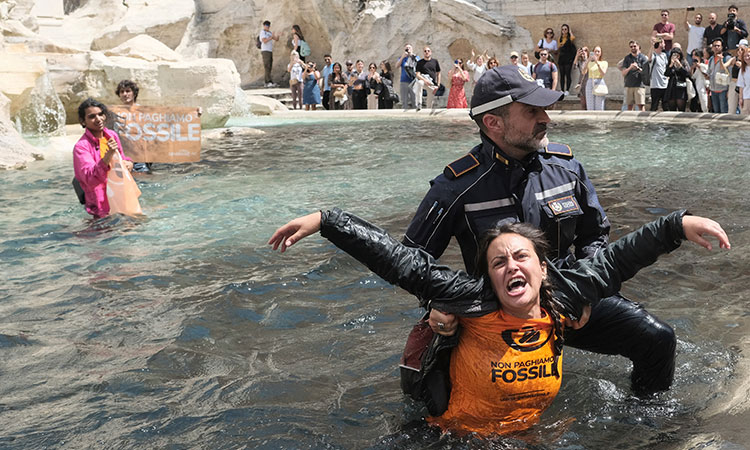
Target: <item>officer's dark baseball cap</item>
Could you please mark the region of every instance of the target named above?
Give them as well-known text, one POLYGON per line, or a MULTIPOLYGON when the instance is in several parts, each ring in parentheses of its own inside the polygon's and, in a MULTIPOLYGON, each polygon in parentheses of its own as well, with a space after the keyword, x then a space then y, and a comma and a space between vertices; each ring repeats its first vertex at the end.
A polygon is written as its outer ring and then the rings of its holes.
POLYGON ((533 106, 547 107, 563 99, 564 93, 539 86, 536 81, 528 74, 524 68, 516 65, 498 66, 485 72, 476 83, 471 102, 470 116, 474 117, 478 115, 515 101, 533 106))

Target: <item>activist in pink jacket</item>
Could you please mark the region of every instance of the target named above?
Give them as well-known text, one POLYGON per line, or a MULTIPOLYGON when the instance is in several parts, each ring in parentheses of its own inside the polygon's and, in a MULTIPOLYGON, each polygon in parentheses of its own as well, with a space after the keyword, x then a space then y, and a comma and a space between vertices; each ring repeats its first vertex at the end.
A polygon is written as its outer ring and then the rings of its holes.
POLYGON ((107 111, 104 105, 94 99, 86 99, 79 108, 79 119, 86 130, 74 147, 74 167, 75 177, 78 181, 85 194, 85 205, 87 212, 98 218, 108 215, 110 209, 106 194, 107 180, 107 174, 110 169, 109 165, 115 151, 119 152, 129 170, 132 168, 132 163, 122 152, 120 139, 115 132, 104 127, 107 111), (108 149, 102 157, 100 150, 100 141, 101 137, 108 141, 108 149))

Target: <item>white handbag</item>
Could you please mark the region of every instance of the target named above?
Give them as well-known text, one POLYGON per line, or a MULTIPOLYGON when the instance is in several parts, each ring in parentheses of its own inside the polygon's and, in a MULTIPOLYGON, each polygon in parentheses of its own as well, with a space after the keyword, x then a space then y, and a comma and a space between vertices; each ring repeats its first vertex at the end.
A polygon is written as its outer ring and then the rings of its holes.
POLYGON ((606 84, 603 79, 599 81, 595 81, 595 85, 593 88, 592 93, 596 96, 606 96, 608 93, 608 88, 606 84))
POLYGON ((696 92, 692 82, 689 79, 686 84, 687 84, 687 92, 688 102, 692 100, 696 95, 696 92))

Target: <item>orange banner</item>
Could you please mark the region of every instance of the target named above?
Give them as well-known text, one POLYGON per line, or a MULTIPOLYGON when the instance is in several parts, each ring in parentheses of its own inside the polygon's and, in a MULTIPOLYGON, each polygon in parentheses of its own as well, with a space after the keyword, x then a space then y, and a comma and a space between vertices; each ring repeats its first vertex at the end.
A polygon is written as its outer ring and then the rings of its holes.
POLYGON ((176 163, 195 162, 200 161, 201 137, 201 128, 200 119, 197 114, 197 108, 185 107, 167 107, 133 106, 116 105, 107 107, 113 113, 114 125, 114 130, 119 134, 123 147, 124 154, 136 162, 176 163))

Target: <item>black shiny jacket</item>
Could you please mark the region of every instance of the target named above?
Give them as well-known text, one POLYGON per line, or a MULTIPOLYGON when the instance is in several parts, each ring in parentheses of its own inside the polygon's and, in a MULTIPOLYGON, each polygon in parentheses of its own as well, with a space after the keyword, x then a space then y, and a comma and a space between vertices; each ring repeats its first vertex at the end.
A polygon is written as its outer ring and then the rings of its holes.
POLYGON ((584 168, 573 156, 571 149, 566 145, 552 143, 520 161, 510 158, 482 132, 482 143, 473 148, 470 153, 448 165, 442 174, 432 180, 430 189, 422 201, 405 234, 404 242, 410 246, 422 248, 437 258, 441 256, 453 237, 458 241, 467 271, 473 273, 479 238, 486 230, 506 221, 530 223, 541 229, 549 240, 553 253, 549 256, 560 268, 576 259, 590 257, 607 244, 610 224, 584 168))
MULTIPOLYGON (((445 312, 465 316, 480 316, 498 309, 499 304, 489 282, 482 278, 476 278, 461 270, 457 271, 440 264, 426 251, 405 245, 394 239, 382 229, 356 216, 338 209, 322 212, 321 234, 391 284, 397 285, 418 297, 423 307, 431 299, 431 306, 445 312)), ((631 278, 641 269, 655 262, 658 256, 676 249, 684 238, 682 216, 686 213, 683 209, 649 223, 598 251, 593 257, 575 261, 569 268, 559 269, 548 262, 548 275, 555 289, 555 296, 565 308, 564 313, 574 320, 580 318, 583 307, 618 292, 623 282, 631 278)))

